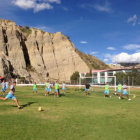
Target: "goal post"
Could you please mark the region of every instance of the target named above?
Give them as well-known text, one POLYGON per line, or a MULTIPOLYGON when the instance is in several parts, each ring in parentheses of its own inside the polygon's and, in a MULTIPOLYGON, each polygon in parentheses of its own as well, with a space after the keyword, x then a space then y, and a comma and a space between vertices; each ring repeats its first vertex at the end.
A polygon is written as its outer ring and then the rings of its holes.
POLYGON ((98 88, 102 87, 103 88, 107 82, 109 83, 110 87, 114 89, 114 93, 116 94, 117 89, 116 76, 103 76, 97 77, 99 76, 95 77, 80 77, 79 80, 79 88, 81 91, 82 86, 83 88, 85 84, 88 83, 92 86, 90 87, 100 87, 98 88))

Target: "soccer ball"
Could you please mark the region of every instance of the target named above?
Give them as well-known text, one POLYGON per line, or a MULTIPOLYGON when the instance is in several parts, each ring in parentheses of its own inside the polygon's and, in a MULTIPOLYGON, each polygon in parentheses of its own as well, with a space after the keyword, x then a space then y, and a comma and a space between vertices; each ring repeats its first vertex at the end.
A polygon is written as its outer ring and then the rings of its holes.
POLYGON ((42 111, 42 107, 39 107, 38 110, 39 112, 42 111))

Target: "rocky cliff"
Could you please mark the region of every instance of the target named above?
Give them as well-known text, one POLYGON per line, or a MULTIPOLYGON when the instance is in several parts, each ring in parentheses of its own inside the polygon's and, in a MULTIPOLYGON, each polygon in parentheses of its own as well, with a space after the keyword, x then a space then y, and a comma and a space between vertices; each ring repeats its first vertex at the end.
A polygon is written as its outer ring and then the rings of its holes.
MULTIPOLYGON (((41 30, 33 28, 29 29, 30 28, 25 28, 18 26, 14 22, 7 20, 0 19, 0 75, 3 76, 10 77, 14 77, 18 76, 21 77, 25 77, 27 81, 30 80, 38 82, 44 82, 48 77, 52 79, 58 79, 62 81, 66 80, 70 80, 70 76, 76 71, 83 72, 87 72, 91 69, 97 69, 97 65, 99 61, 96 57, 96 61, 90 56, 81 55, 78 50, 74 47, 73 43, 69 40, 70 39, 59 32, 57 33, 52 33, 44 32, 41 30), (86 61, 87 57, 88 57, 88 61, 86 61)), ((103 62, 98 65, 103 66, 99 68, 109 68, 103 62)))

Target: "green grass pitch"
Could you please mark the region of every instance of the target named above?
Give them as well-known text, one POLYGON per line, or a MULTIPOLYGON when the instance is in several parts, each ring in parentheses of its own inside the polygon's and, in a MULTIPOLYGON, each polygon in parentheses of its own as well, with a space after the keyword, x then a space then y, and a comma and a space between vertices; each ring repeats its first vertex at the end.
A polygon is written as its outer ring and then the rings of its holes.
POLYGON ((110 98, 103 98, 103 89, 99 88, 94 90, 89 97, 85 95, 77 89, 72 88, 67 90, 66 95, 59 98, 52 96, 46 97, 40 93, 44 93, 44 87, 38 87, 39 91, 39 95, 33 95, 32 91, 32 87, 17 87, 15 96, 19 99, 19 103, 25 108, 19 111, 12 100, 0 101, 0 140, 140 140, 140 89, 132 89, 130 94, 136 94, 136 98, 129 101, 126 99, 120 100, 114 95, 110 98), (40 105, 44 111, 40 112, 37 110, 40 105))

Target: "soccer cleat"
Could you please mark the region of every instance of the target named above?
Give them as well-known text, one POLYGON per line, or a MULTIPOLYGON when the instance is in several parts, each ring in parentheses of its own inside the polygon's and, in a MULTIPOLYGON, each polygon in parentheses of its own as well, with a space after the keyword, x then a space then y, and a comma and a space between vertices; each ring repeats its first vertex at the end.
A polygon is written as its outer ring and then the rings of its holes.
POLYGON ((20 107, 19 105, 18 109, 22 109, 21 105, 20 107))

